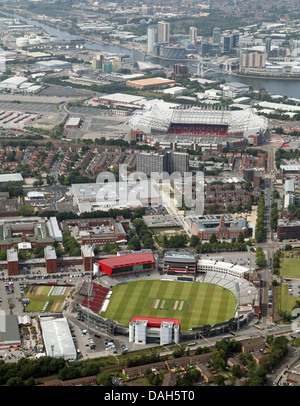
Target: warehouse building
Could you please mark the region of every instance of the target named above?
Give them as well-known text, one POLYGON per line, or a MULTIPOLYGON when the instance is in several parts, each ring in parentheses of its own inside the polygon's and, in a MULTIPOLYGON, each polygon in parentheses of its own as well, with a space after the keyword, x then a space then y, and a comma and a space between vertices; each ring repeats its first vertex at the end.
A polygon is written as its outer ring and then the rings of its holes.
POLYGON ((36 67, 40 70, 45 70, 43 71, 51 70, 55 70, 60 69, 58 70, 71 69, 73 64, 67 61, 59 60, 49 60, 47 61, 40 61, 36 63, 36 67))
POLYGON ((62 232, 61 231, 58 224, 56 217, 50 217, 47 223, 48 230, 50 235, 54 240, 58 242, 62 242, 63 240, 62 232))
POLYGON ((120 93, 114 93, 104 96, 100 96, 98 100, 99 100, 100 104, 103 105, 115 108, 117 107, 134 108, 143 108, 145 104, 145 98, 140 96, 133 95, 120 93))
POLYGON ((156 89, 163 88, 168 86, 172 86, 177 82, 174 80, 165 78, 157 77, 156 78, 152 78, 144 79, 129 81, 126 82, 126 85, 133 88, 141 90, 150 89, 156 89))
POLYGON ((8 314, 3 315, 1 314, 2 319, 0 319, 0 350, 8 349, 13 347, 16 348, 21 346, 21 339, 19 330, 18 319, 16 315, 8 314))
POLYGON ((82 121, 80 117, 73 117, 69 118, 69 119, 66 124, 66 128, 79 128, 80 126, 82 121))
POLYGON ((21 174, 19 173, 11 173, 7 174, 0 174, 0 184, 1 186, 6 184, 8 182, 23 182, 24 180, 21 174))
POLYGON ((0 82, 0 89, 16 90, 17 89, 23 84, 29 81, 28 80, 28 79, 24 77, 18 76, 15 76, 8 78, 0 82))
POLYGON ((47 357, 48 356, 58 358, 62 357, 66 360, 76 360, 77 356, 77 353, 68 323, 67 319, 65 317, 57 318, 50 316, 40 316, 39 319, 47 357))

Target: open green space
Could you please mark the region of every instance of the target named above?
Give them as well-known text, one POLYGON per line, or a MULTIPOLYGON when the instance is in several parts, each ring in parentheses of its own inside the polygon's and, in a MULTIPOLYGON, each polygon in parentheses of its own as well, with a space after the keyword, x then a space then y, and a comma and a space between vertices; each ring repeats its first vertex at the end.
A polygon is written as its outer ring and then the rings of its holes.
POLYGON ((280 261, 280 275, 281 277, 300 278, 300 253, 299 251, 295 252, 290 251, 285 253, 285 258, 281 258, 280 261))
POLYGON ((298 302, 300 298, 295 296, 291 295, 288 294, 288 284, 286 283, 282 283, 282 284, 276 287, 277 311, 278 310, 285 311, 288 313, 292 313, 292 311, 296 303, 297 300, 298 302))
POLYGON ((233 317, 235 313, 236 303, 236 298, 232 292, 222 287, 216 285, 194 282, 161 281, 159 280, 142 280, 114 286, 112 289, 112 295, 106 311, 101 313, 103 317, 115 320, 127 326, 131 318, 135 316, 170 318, 175 318, 180 320, 182 331, 187 331, 191 328, 209 324, 213 325, 217 323, 223 322, 233 317))
POLYGON ((43 311, 45 305, 48 301, 48 304, 45 311, 50 312, 60 311, 63 303, 68 292, 69 288, 66 291, 64 295, 48 295, 52 287, 52 286, 35 285, 31 285, 29 290, 25 293, 24 298, 29 299, 29 303, 26 305, 25 310, 27 312, 39 312, 43 311))

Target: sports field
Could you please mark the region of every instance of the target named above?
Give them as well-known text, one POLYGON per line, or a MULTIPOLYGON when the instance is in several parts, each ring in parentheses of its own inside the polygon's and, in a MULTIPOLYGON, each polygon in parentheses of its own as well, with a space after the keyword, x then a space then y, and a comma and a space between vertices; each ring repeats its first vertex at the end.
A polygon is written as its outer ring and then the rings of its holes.
POLYGON ((131 282, 113 287, 109 305, 106 311, 101 313, 103 317, 115 320, 127 326, 131 318, 135 316, 155 317, 176 318, 180 320, 182 331, 187 331, 192 327, 197 327, 208 324, 214 324, 226 321, 234 316, 236 305, 236 299, 233 293, 228 290, 216 285, 199 283, 151 280, 140 280, 142 281, 131 282))
POLYGON ((280 263, 280 276, 284 277, 299 278, 300 276, 300 252, 298 251, 292 251, 294 252, 289 252, 285 253, 285 258, 281 258, 280 263))
POLYGON ((43 311, 51 312, 60 311, 66 297, 69 291, 70 287, 66 287, 39 285, 31 285, 29 290, 26 293, 24 297, 25 299, 29 299, 29 302, 25 309, 26 312, 38 312, 43 311))

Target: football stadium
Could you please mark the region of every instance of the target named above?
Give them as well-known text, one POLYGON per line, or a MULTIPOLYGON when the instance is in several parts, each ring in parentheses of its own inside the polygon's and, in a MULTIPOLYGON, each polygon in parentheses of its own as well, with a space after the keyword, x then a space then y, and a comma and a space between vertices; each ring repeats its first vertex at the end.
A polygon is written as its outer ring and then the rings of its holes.
MULTIPOLYGON (((163 270, 158 268, 156 259, 152 253, 136 253, 102 259, 98 261, 99 268, 98 279, 94 279, 92 284, 84 282, 78 294, 77 303, 77 317, 84 322, 88 320, 97 329, 112 335, 128 335, 131 342, 144 344, 151 343, 158 343, 163 344, 183 341, 195 336, 206 337, 233 332, 238 326, 246 324, 260 313, 259 304, 259 293, 257 289, 249 280, 249 269, 244 267, 221 261, 197 258, 196 270, 192 273, 187 272, 191 259, 189 255, 185 257, 178 252, 178 265, 175 271, 169 267, 170 259, 170 254, 165 256, 166 265, 163 270)), ((173 252, 172 263, 176 263, 176 256, 173 252)))
POLYGON ((169 140, 178 141, 197 139, 199 140, 204 139, 207 143, 212 142, 222 143, 230 141, 244 140, 250 145, 259 145, 263 140, 268 127, 268 122, 266 118, 258 115, 255 109, 249 107, 242 110, 230 110, 218 107, 209 107, 171 108, 162 107, 155 104, 144 110, 140 110, 135 112, 129 121, 131 130, 132 138, 141 141, 154 141, 159 142, 165 139, 169 140))

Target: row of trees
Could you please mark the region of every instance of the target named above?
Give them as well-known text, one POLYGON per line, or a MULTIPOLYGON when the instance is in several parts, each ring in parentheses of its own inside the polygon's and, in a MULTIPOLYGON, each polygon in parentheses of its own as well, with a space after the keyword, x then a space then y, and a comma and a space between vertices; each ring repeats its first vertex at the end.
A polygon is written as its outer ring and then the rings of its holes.
POLYGON ((278 214, 277 203, 274 203, 273 207, 271 211, 270 226, 273 231, 277 230, 278 218, 278 214))
POLYGON ((259 200, 258 204, 257 213, 257 217, 255 231, 255 238, 257 243, 259 243, 263 241, 264 240, 265 230, 265 224, 264 226, 265 218, 265 200, 262 196, 259 200))
POLYGON ((256 250, 256 263, 258 267, 263 268, 265 266, 266 262, 264 254, 262 248, 258 247, 256 250))
POLYGON ((230 241, 219 241, 214 233, 212 235, 209 241, 205 242, 201 241, 199 237, 195 235, 191 237, 190 242, 190 246, 195 248, 196 252, 199 253, 220 252, 221 251, 245 251, 247 248, 247 244, 244 240, 243 232, 240 232, 238 238, 233 237, 230 241))
MULTIPOLYGON (((138 237, 144 248, 148 249, 155 250, 155 247, 152 234, 149 230, 146 224, 143 219, 139 218, 135 218, 132 223, 134 227, 136 233, 138 237)), ((132 244, 132 242, 130 239, 129 242, 129 248, 132 244)))

